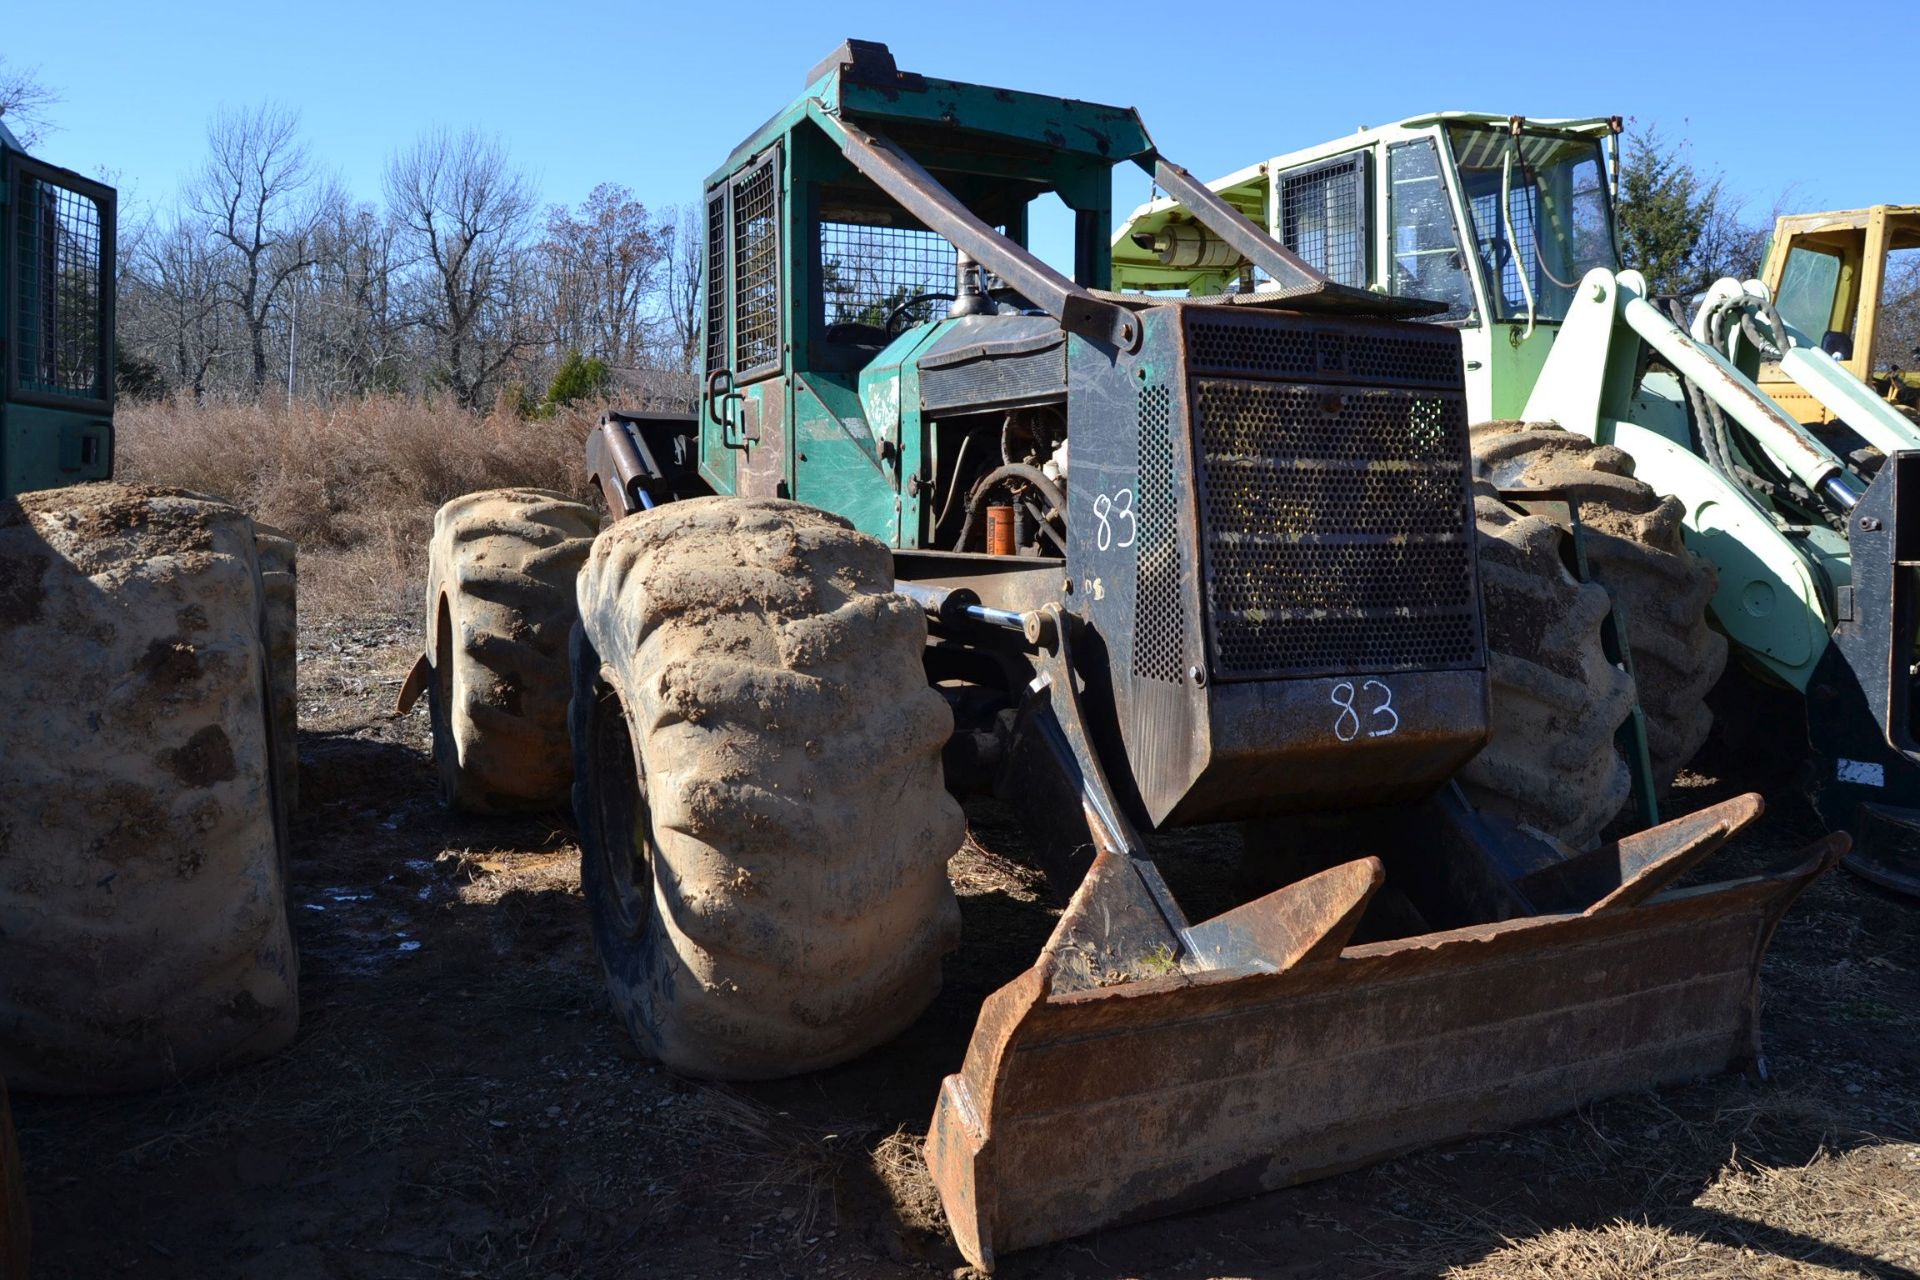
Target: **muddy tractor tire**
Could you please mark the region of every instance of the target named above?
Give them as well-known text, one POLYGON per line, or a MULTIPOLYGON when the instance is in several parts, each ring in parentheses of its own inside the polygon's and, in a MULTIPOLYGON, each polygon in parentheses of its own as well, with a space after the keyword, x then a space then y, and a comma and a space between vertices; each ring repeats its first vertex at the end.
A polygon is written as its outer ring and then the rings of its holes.
POLYGON ((959 910, 944 867, 964 839, 964 817, 944 788, 940 754, 952 717, 924 676, 925 615, 895 592, 888 549, 831 514, 786 501, 700 497, 620 520, 599 537, 581 580, 581 627, 574 639, 572 720, 584 890, 613 1003, 642 1049, 672 1069, 696 1077, 750 1079, 790 1075, 843 1061, 898 1034, 926 1008, 940 987, 942 957, 958 942, 959 910))
POLYGON ((281 803, 289 815, 298 807, 297 682, 298 642, 297 601, 297 546, 291 538, 279 530, 256 522, 256 549, 262 580, 274 763, 281 803))
POLYGON ((0 1280, 28 1280, 30 1230, 23 1173, 4 1082, 0 1082, 0 1280))
POLYGON ((1575 580, 1562 556, 1566 533, 1546 519, 1522 513, 1502 502, 1486 484, 1476 484, 1475 507, 1491 689, 1491 734, 1487 746, 1460 772, 1460 782, 1477 805, 1560 840, 1576 851, 1591 847, 1630 796, 1630 775, 1614 736, 1633 708, 1632 678, 1605 659, 1600 628, 1610 604, 1603 588, 1575 580))
POLYGON ((430 551, 426 633, 431 674, 427 686, 441 801, 449 807, 483 814, 564 807, 570 794, 572 763, 567 741, 566 710, 570 688, 566 647, 576 614, 575 583, 600 522, 593 509, 552 492, 532 489, 503 489, 470 493, 445 504, 436 514, 430 551))
POLYGON ((1686 549, 1683 534, 1683 506, 1676 497, 1662 497, 1634 476, 1631 455, 1553 425, 1494 421, 1471 429, 1475 476, 1503 489, 1547 488, 1578 500, 1590 575, 1611 593, 1624 620, 1637 695, 1647 721, 1648 744, 1656 786, 1665 790, 1706 741, 1713 722, 1705 697, 1726 668, 1727 639, 1708 624, 1708 608, 1718 586, 1713 564, 1686 549))
POLYGON ((255 529, 248 516, 223 503, 177 490, 103 483, 25 495, 0 511, 0 668, 8 672, 9 726, 0 740, 0 1076, 17 1090, 71 1093, 140 1089, 274 1051, 292 1039, 297 1024, 297 963, 286 910, 285 835, 270 758, 270 696, 255 529))

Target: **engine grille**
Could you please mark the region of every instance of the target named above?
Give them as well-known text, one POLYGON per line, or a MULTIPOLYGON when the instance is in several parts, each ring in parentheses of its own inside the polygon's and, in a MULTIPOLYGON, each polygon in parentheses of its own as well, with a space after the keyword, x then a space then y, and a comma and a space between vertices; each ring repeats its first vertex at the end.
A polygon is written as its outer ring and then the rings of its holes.
MULTIPOLYGON (((1200 492, 1211 667, 1217 679, 1239 679, 1461 667, 1482 661, 1467 488, 1466 417, 1455 348, 1441 331, 1433 344, 1374 333, 1343 333, 1297 318, 1261 317, 1274 327, 1235 325, 1235 370, 1287 379, 1193 376, 1190 387, 1200 492), (1292 379, 1310 351, 1316 374, 1326 377, 1329 349, 1337 354, 1339 375, 1368 380, 1365 387, 1292 379)), ((1223 367, 1222 352, 1204 352, 1196 323, 1190 350, 1196 369, 1223 367)))
POLYGON ((1226 312, 1188 320, 1190 366, 1195 373, 1312 380, 1346 381, 1459 390, 1461 383, 1459 347, 1444 329, 1428 333, 1382 332, 1368 328, 1346 329, 1302 323, 1278 323, 1281 317, 1255 312, 1226 312))
POLYGON ((1132 669, 1137 676, 1176 684, 1183 680, 1185 616, 1179 571, 1178 500, 1173 464, 1170 388, 1160 385, 1141 389, 1138 410, 1138 466, 1136 579, 1132 669))

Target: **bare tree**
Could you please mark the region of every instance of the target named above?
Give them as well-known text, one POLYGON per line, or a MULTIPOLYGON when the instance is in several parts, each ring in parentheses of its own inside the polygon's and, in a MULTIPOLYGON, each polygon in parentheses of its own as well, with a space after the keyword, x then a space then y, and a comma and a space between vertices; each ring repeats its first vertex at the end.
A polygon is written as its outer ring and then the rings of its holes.
POLYGON ((665 227, 663 302, 677 347, 676 353, 680 369, 691 374, 699 369, 699 343, 705 255, 705 222, 702 204, 694 203, 678 207, 671 213, 665 227))
POLYGON ((313 265, 313 228, 335 196, 316 175, 305 144, 298 138, 298 114, 266 103, 249 111, 221 111, 208 126, 209 159, 189 190, 190 206, 206 219, 227 260, 223 285, 229 301, 240 313, 248 337, 251 360, 251 386, 256 397, 264 390, 268 376, 269 321, 277 296, 291 277, 313 265))
POLYGON ((206 394, 215 364, 237 347, 240 337, 223 317, 230 310, 222 296, 222 265, 205 226, 180 219, 147 239, 121 286, 120 321, 124 340, 144 351, 165 369, 175 387, 189 391, 197 401, 206 394))
POLYGON ((644 303, 654 288, 669 230, 653 221, 629 189, 612 183, 596 186, 576 214, 556 205, 548 214, 546 239, 541 245, 544 275, 552 302, 554 341, 619 366, 636 364, 648 337, 644 303))
POLYGON ((314 332, 320 343, 316 361, 328 371, 334 383, 354 393, 397 389, 402 381, 401 319, 395 294, 399 272, 396 227, 392 219, 368 203, 352 207, 341 204, 321 229, 317 251, 322 290, 314 332))
POLYGON ((501 142, 471 130, 457 135, 436 129, 389 161, 385 183, 389 208, 421 272, 412 287, 409 319, 432 335, 439 375, 461 404, 476 412, 485 408, 503 372, 535 344, 536 335, 525 278, 525 255, 533 198, 525 177, 509 167, 501 142))
POLYGON ((48 112, 63 99, 39 79, 37 71, 10 66, 4 57, 0 57, 0 118, 22 145, 32 149, 52 127, 48 112))

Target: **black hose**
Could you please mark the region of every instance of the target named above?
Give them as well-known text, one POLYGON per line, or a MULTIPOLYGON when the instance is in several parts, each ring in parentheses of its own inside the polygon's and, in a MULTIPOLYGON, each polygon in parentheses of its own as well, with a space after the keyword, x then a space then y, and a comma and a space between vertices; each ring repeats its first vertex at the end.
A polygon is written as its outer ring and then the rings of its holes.
POLYGON ((965 519, 960 534, 953 547, 957 551, 965 550, 976 522, 984 510, 991 492, 1006 480, 1019 479, 1033 485, 1052 508, 1049 516, 1057 514, 1064 522, 1067 507, 1065 498, 1039 469, 1023 464, 1006 464, 988 473, 974 487, 969 495, 965 519))

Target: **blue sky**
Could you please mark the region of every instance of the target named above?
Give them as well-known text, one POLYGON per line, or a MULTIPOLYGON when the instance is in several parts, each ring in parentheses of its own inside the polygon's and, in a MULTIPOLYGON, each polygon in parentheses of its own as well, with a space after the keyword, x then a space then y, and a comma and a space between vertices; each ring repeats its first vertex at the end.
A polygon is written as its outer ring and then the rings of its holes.
MULTIPOLYGON (((1541 116, 1622 114, 1690 140, 1694 162, 1746 201, 1749 219, 1764 219, 1780 197, 1805 210, 1920 198, 1913 79, 1888 61, 1888 51, 1920 49, 1920 3, 1856 0, 1831 5, 1636 3, 1518 6, 1364 3, 1297 5, 1118 0, 1098 6, 970 0, 968 4, 704 4, 371 0, 310 3, 96 2, 9 5, 1 54, 63 95, 41 155, 82 172, 111 171, 135 206, 165 204, 203 153, 205 121, 217 107, 275 99, 299 109, 313 151, 358 196, 377 199, 384 158, 432 124, 496 131, 550 202, 576 202, 599 181, 621 181, 653 207, 694 199, 700 179, 740 139, 800 89, 807 70, 847 35, 887 41, 904 69, 1138 107, 1162 150, 1205 178, 1366 125, 1444 107, 1541 116), (1768 34, 1784 43, 1785 54, 1761 56, 1768 34), (1792 65, 1768 84, 1767 65, 1792 65)), ((1127 209, 1146 187, 1129 173, 1115 201, 1127 209)))

